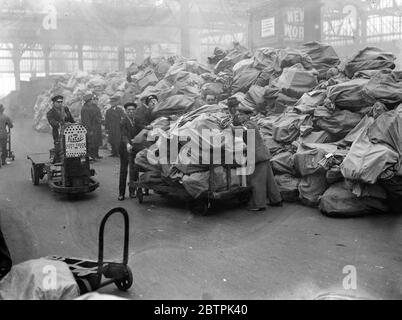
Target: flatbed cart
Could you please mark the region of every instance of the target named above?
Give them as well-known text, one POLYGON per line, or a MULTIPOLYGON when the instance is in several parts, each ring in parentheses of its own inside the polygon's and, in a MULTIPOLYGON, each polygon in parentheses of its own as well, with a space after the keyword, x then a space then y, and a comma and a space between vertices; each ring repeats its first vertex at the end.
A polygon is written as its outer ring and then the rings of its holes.
POLYGON ((103 219, 100 226, 98 248, 98 261, 94 261, 75 258, 68 258, 57 256, 49 256, 47 259, 65 262, 73 274, 76 281, 79 287, 81 295, 94 291, 114 283, 120 291, 126 291, 131 288, 133 281, 132 271, 128 265, 129 241, 129 217, 127 211, 122 208, 115 208, 108 213, 103 219), (124 238, 123 257, 122 262, 108 262, 104 261, 104 231, 106 223, 111 216, 118 213, 122 214, 124 221, 124 238))
POLYGON ((7 158, 13 161, 15 160, 15 156, 13 150, 12 152, 11 143, 11 128, 10 128, 7 126, 7 158))
POLYGON ((87 132, 84 126, 72 124, 63 128, 62 143, 62 153, 60 162, 53 163, 54 156, 54 150, 50 150, 50 154, 44 153, 40 153, 28 155, 27 159, 31 161, 31 176, 32 182, 35 186, 39 185, 41 179, 47 176, 47 181, 51 190, 58 193, 75 195, 89 193, 95 191, 99 186, 99 182, 94 179, 95 170, 90 169, 90 163, 88 155, 86 142, 87 140, 86 136, 87 132))
MULTIPOLYGON (((195 199, 187 192, 183 186, 179 185, 175 186, 150 184, 139 182, 130 182, 130 187, 135 188, 136 190, 136 195, 139 203, 142 204, 144 199, 144 189, 152 190, 163 197, 175 199, 187 202, 191 210, 194 214, 207 215, 210 208, 211 208, 212 202, 216 201, 231 200, 236 199, 243 203, 248 203, 251 196, 251 187, 246 186, 245 176, 242 176, 242 186, 236 187, 231 187, 231 170, 234 166, 225 166, 227 177, 227 186, 225 190, 217 192, 211 190, 214 183, 214 175, 210 173, 209 186, 209 190, 203 193, 196 199, 195 199)), ((211 165, 209 171, 212 173, 214 168, 217 167, 211 165)))

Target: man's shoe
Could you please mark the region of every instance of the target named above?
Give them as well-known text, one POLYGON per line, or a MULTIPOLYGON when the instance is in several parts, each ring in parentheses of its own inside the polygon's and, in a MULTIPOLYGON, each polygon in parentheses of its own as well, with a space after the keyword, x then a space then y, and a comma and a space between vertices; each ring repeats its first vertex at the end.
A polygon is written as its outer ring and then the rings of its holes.
POLYGON ((261 212, 266 210, 266 208, 250 208, 247 210, 254 212, 261 212))
POLYGON ((130 191, 130 197, 131 199, 135 199, 137 196, 136 195, 136 191, 130 191))
POLYGON ((120 195, 118 198, 119 201, 124 201, 125 200, 125 196, 124 195, 120 195))

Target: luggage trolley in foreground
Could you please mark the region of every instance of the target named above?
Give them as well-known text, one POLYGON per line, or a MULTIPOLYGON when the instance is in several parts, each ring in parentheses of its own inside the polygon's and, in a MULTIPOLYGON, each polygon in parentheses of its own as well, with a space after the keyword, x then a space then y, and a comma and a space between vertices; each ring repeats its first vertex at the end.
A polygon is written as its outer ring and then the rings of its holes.
POLYGON ((60 162, 53 163, 52 156, 59 156, 54 154, 51 149, 49 159, 47 154, 32 154, 27 157, 32 162, 31 171, 31 175, 32 181, 35 186, 39 185, 40 181, 46 174, 48 179, 48 184, 52 191, 67 194, 82 194, 92 192, 99 187, 99 182, 94 179, 95 170, 90 169, 90 163, 87 148, 87 131, 84 126, 77 124, 70 124, 62 128, 60 137, 61 149, 60 162))
POLYGON ((226 171, 227 181, 226 189, 222 191, 214 191, 213 187, 215 185, 215 175, 213 174, 215 166, 210 164, 209 173, 210 171, 209 180, 209 190, 204 192, 196 199, 192 198, 182 185, 173 186, 167 185, 161 185, 149 184, 142 182, 130 182, 130 187, 135 188, 136 190, 136 195, 139 203, 143 203, 144 195, 143 189, 152 190, 163 197, 183 200, 189 204, 190 209, 194 214, 207 215, 213 201, 220 201, 236 199, 242 203, 248 203, 250 199, 252 188, 247 186, 245 175, 242 176, 241 186, 232 187, 231 170, 240 168, 238 167, 226 165, 224 167, 226 171))
POLYGON ((127 211, 122 208, 115 208, 108 213, 103 219, 100 226, 98 248, 98 261, 93 261, 74 258, 68 258, 57 256, 53 256, 47 257, 47 259, 59 261, 66 263, 73 274, 80 289, 80 294, 85 294, 102 288, 111 284, 115 284, 119 290, 126 291, 131 288, 133 281, 132 271, 128 265, 129 237, 129 217, 127 211), (123 257, 122 262, 108 262, 104 261, 104 231, 106 223, 111 216, 118 213, 122 214, 124 221, 124 236, 123 257))

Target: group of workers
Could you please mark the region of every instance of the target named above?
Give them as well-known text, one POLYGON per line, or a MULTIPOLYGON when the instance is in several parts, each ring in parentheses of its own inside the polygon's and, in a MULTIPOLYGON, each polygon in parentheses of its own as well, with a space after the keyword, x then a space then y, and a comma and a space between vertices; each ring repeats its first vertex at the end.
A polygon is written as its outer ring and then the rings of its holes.
MULTIPOLYGON (((83 106, 81 112, 81 124, 86 127, 88 135, 88 153, 91 161, 95 161, 103 158, 99 154, 99 150, 103 143, 102 126, 104 124, 111 148, 111 157, 120 157, 119 193, 118 200, 123 201, 126 197, 127 175, 130 181, 138 181, 139 173, 134 163, 136 155, 147 146, 133 142, 135 137, 144 129, 150 129, 149 125, 154 119, 151 111, 158 103, 158 96, 152 95, 140 100, 121 105, 121 96, 115 95, 110 100, 110 107, 106 112, 104 121, 98 105, 97 95, 91 93, 84 96, 83 106)), ((249 209, 253 211, 265 210, 267 204, 274 206, 282 206, 282 198, 276 183, 270 162, 271 155, 260 134, 257 125, 251 120, 250 114, 242 113, 239 109, 239 102, 236 97, 228 99, 228 110, 233 120, 233 126, 244 130, 253 129, 255 133, 255 170, 248 178, 248 185, 252 187, 252 194, 249 209)), ((62 125, 68 123, 74 123, 75 121, 68 108, 63 104, 64 100, 62 95, 57 95, 52 98, 53 106, 47 114, 48 121, 52 128, 55 154, 54 163, 60 161, 61 152, 60 148, 59 131, 62 125)), ((2 153, 1 163, 5 164, 7 150, 6 146, 7 140, 6 126, 12 127, 11 119, 3 114, 4 107, 0 104, 0 145, 2 153)), ((206 104, 212 105, 218 103, 216 96, 208 94, 204 99, 206 104)), ((130 186, 129 191, 130 198, 136 198, 136 190, 130 186)))
MULTIPOLYGON (((144 148, 144 146, 133 143, 133 139, 145 128, 153 121, 151 110, 158 102, 157 96, 153 95, 147 97, 142 101, 127 103, 121 107, 121 97, 115 94, 110 100, 110 107, 106 112, 104 121, 98 105, 98 99, 95 94, 89 93, 83 96, 83 106, 81 110, 81 124, 87 129, 88 145, 88 153, 90 161, 95 161, 103 158, 99 155, 99 150, 103 143, 102 126, 104 124, 109 143, 111 147, 111 157, 120 157, 120 163, 119 194, 118 201, 124 201, 126 194, 127 176, 130 172, 130 181, 137 181, 139 173, 134 164, 135 155, 144 148)), ((68 108, 63 105, 64 99, 62 95, 57 95, 52 98, 52 107, 47 114, 47 118, 52 130, 54 145, 54 154, 53 163, 58 163, 61 159, 60 129, 64 124, 76 123, 68 108)), ((136 190, 130 187, 129 193, 131 198, 136 198, 136 190)))

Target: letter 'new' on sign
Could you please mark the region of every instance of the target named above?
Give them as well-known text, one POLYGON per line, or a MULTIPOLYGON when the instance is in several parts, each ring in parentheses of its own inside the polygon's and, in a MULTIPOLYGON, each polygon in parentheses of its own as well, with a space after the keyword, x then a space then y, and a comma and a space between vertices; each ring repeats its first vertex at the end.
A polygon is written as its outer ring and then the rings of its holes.
POLYGON ((275 18, 273 17, 265 19, 264 18, 261 22, 261 37, 265 38, 266 37, 270 37, 275 36, 275 18))

